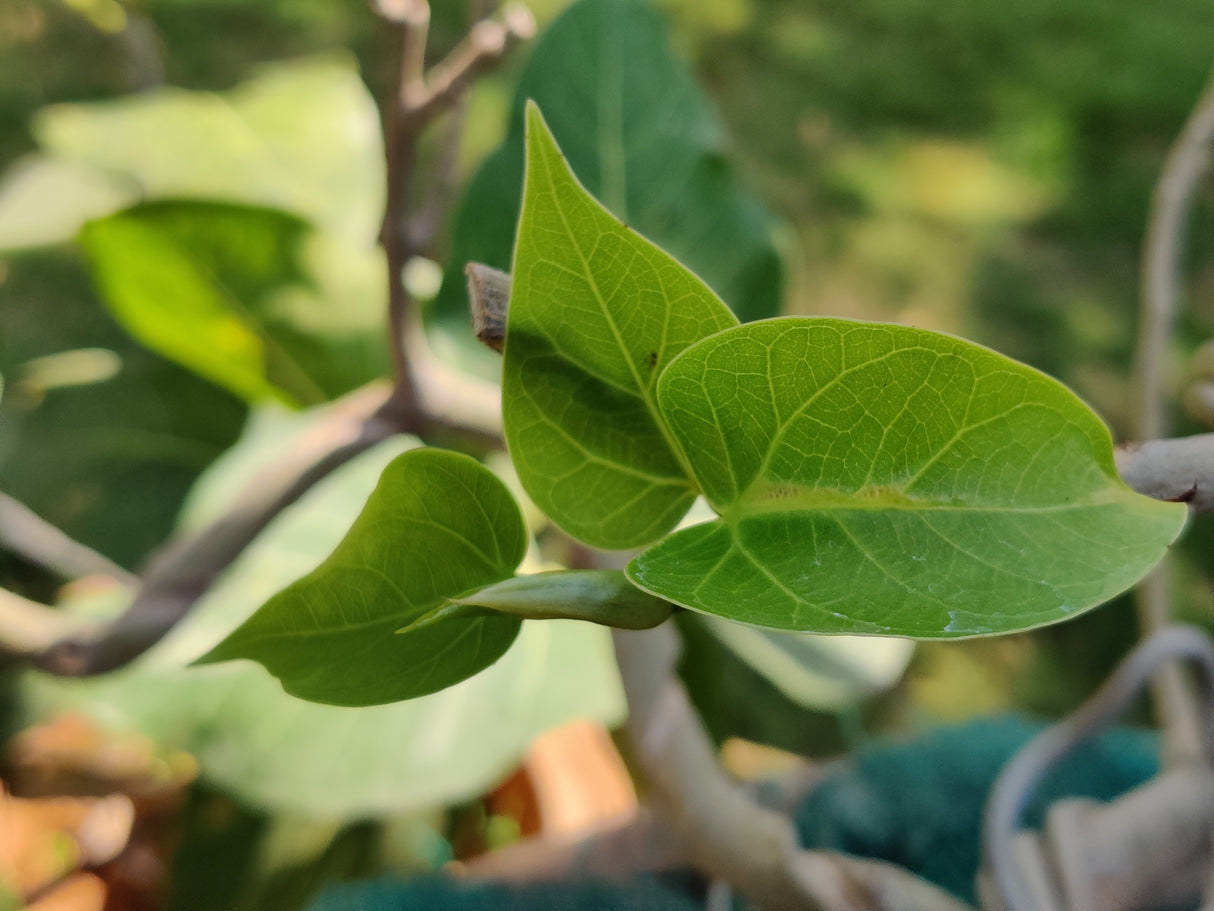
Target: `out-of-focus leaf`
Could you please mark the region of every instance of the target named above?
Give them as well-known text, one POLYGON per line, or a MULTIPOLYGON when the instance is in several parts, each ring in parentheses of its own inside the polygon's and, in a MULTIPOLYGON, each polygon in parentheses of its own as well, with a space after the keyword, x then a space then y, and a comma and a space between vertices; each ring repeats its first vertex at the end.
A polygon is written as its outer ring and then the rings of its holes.
POLYGON ((460 612, 423 624, 416 622, 463 593, 511 578, 527 551, 527 533, 520 511, 506 487, 488 469, 464 454, 424 447, 401 455, 385 468, 376 487, 348 534, 320 566, 268 600, 245 622, 198 661, 204 664, 246 658, 258 661, 278 678, 287 692, 312 701, 341 706, 362 706, 389 703, 438 692, 487 668, 506 652, 522 627, 519 618, 499 611, 460 612))
POLYGON ((0 408, 0 487, 56 526, 130 569, 169 534, 179 504, 196 477, 238 437, 245 410, 239 400, 138 345, 116 325, 93 295, 79 258, 59 249, 9 257, 7 281, 0 283, 0 369, 9 381, 0 408), (38 370, 52 358, 87 349, 106 351, 108 378, 85 384, 48 386, 38 370))
MULTIPOLYGON (((81 238, 92 262, 101 294, 116 317, 135 338, 151 348, 251 402, 277 396, 298 401, 269 379, 267 340, 241 315, 241 306, 196 259, 192 252, 137 216, 121 214, 88 225, 81 238)), ((318 390, 303 400, 320 400, 318 390)))
POLYGON ((107 215, 138 200, 138 190, 133 181, 124 181, 90 166, 46 157, 33 157, 20 162, 11 169, 0 183, 0 252, 60 243, 72 238, 88 220, 107 215))
MULTIPOLYGON (((261 666, 243 663, 189 668, 183 666, 214 646, 270 596, 317 565, 346 533, 387 462, 414 443, 398 440, 383 443, 327 478, 267 529, 182 624, 135 666, 95 681, 64 681, 28 674, 25 689, 35 705, 72 704, 112 724, 133 726, 198 757, 204 777, 245 801, 264 808, 333 816, 377 815, 446 804, 484 791, 515 763, 535 734, 576 716, 617 724, 624 709, 608 631, 590 624, 564 621, 527 622, 513 647, 496 664, 471 679, 430 696, 384 706, 346 708, 314 704, 289 696, 261 666)), ((264 461, 266 452, 291 444, 289 435, 274 435, 263 421, 261 429, 218 462, 212 475, 228 474, 227 481, 201 484, 198 492, 236 490, 264 461), (228 463, 246 466, 227 473, 228 463)), ((195 511, 222 508, 202 496, 191 499, 195 511)), ((205 517, 184 517, 190 527, 205 517)))
POLYGON ((780 307, 781 265, 772 241, 772 223, 760 204, 742 189, 724 156, 726 143, 717 118, 683 62, 672 52, 661 16, 646 0, 579 0, 554 21, 534 47, 515 94, 507 140, 484 164, 471 184, 458 212, 450 267, 436 303, 437 324, 448 344, 461 347, 469 363, 492 375, 499 367, 471 338, 463 270, 469 260, 508 270, 521 197, 525 138, 524 107, 528 98, 538 103, 576 175, 608 210, 693 270, 745 321, 776 314, 780 307))
POLYGON ((1145 498, 1129 489, 1116 474, 1109 431, 1088 407, 1057 381, 980 346, 925 330, 831 319, 767 320, 721 332, 689 348, 669 366, 657 383, 657 402, 703 493, 722 518, 672 534, 634 559, 626 572, 639 587, 681 605, 723 617, 778 629, 943 638, 998 634, 1056 622, 1100 604, 1128 588, 1154 566, 1185 525, 1186 508, 1145 498))
POLYGON ((274 64, 229 92, 219 94, 166 88, 113 101, 50 106, 39 113, 33 129, 42 147, 57 158, 131 180, 145 199, 184 198, 235 202, 284 209, 364 246, 373 244, 382 210, 384 167, 377 109, 351 59, 328 57, 274 64))
POLYGON ((760 628, 725 620, 706 613, 701 618, 711 632, 754 670, 763 676, 792 702, 819 711, 837 710, 888 689, 900 679, 908 664, 914 649, 913 640, 882 637, 825 636, 760 628))
POLYGON ((708 287, 661 250, 623 225, 591 197, 572 174, 535 104, 529 105, 526 190, 516 245, 503 368, 503 417, 507 442, 520 479, 529 496, 565 531, 596 547, 625 548, 649 543, 676 526, 695 498, 695 487, 669 438, 656 404, 656 380, 667 364, 691 344, 738 321, 708 287))
POLYGON ((161 202, 142 205, 88 225, 81 236, 103 296, 116 318, 141 342, 252 402, 275 396, 293 402, 316 403, 336 396, 378 375, 387 366, 377 297, 323 299, 323 291, 336 291, 327 272, 324 290, 310 275, 313 265, 325 270, 324 241, 296 217, 275 210, 201 202, 161 202))

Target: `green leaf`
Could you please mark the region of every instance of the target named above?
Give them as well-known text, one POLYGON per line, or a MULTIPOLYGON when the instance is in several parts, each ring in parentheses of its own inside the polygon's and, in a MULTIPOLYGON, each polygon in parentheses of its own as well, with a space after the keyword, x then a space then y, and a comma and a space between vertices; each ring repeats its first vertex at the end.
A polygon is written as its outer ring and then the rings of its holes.
POLYGON ((654 386, 662 369, 689 344, 736 323, 731 313, 704 284, 665 253, 624 225, 594 200, 576 180, 534 104, 528 110, 528 161, 523 211, 519 223, 503 365, 503 416, 507 443, 526 493, 565 531, 596 547, 625 548, 650 542, 674 527, 695 498, 695 488, 669 441, 657 411, 654 386))
POLYGON ((401 635, 392 635, 450 598, 511 576, 526 552, 527 537, 520 510, 502 482, 470 457, 433 448, 406 452, 388 466, 354 526, 324 564, 277 595, 202 659, 201 664, 248 657, 262 663, 293 696, 334 705, 372 705, 412 698, 443 689, 488 667, 504 654, 518 634, 521 620, 498 613, 445 619, 401 635))
MULTIPOLYGON (((394 437, 358 457, 322 481, 269 526, 166 639, 131 666, 100 678, 66 679, 30 672, 21 679, 22 707, 41 715, 71 707, 110 727, 141 730, 164 745, 192 753, 207 781, 252 807, 334 818, 371 817, 462 802, 489 789, 515 766, 536 734, 574 718, 590 718, 612 727, 622 720, 625 710, 609 634, 602 626, 566 621, 527 623, 507 655, 476 676, 432 695, 386 705, 352 708, 317 704, 292 697, 261 667, 248 661, 195 667, 182 666, 213 647, 267 599, 321 562, 349 528, 388 462, 416 441, 394 437)), ((314 433, 308 412, 257 413, 249 432, 203 477, 191 497, 184 524, 191 529, 226 510, 245 483, 301 434, 314 433)))
POLYGON ((470 338, 463 268, 471 260, 508 270, 520 205, 520 187, 524 168, 525 104, 529 98, 539 104, 582 183, 614 214, 692 269, 746 321, 777 314, 781 301, 782 265, 772 240, 773 222, 756 197, 746 192, 726 158, 727 142, 713 107, 695 83, 687 63, 672 51, 663 17, 648 0, 580 0, 555 20, 533 47, 513 98, 508 136, 473 179, 457 214, 451 264, 435 307, 443 336, 488 374, 495 376, 499 365, 470 338))
POLYGON ((673 605, 641 591, 627 581, 622 572, 612 570, 569 570, 516 576, 449 600, 430 615, 415 622, 411 628, 434 622, 443 617, 459 615, 470 616, 486 610, 498 612, 523 619, 574 619, 622 629, 648 629, 659 625, 670 617, 673 605))
MULTIPOLYGON (((196 257, 193 251, 135 213, 124 213, 88 224, 81 234, 82 243, 91 260, 99 290, 117 320, 140 342, 250 402, 276 397, 289 401, 299 401, 268 379, 267 341, 246 316, 240 303, 196 257)), ((307 399, 320 400, 319 391, 314 389, 307 399)))
POLYGON ((640 588, 690 608, 767 627, 837 633, 870 633, 923 637, 964 637, 1026 629, 1070 617, 1127 589, 1156 563, 1184 526, 1186 507, 1150 500, 1129 490, 1116 475, 1109 432, 1089 409, 1058 382, 982 347, 923 330, 829 319, 797 319, 752 324, 719 334, 689 349, 668 368, 657 385, 660 406, 699 483, 721 518, 677 533, 637 556, 626 571, 640 588))
POLYGON ((386 364, 386 348, 382 340, 381 311, 374 296, 339 302, 312 274, 323 268, 324 240, 297 217, 275 210, 214 203, 177 201, 144 204, 86 226, 80 239, 92 262, 97 284, 113 315, 137 340, 251 402, 274 397, 290 402, 316 403, 331 399, 380 375, 386 364))

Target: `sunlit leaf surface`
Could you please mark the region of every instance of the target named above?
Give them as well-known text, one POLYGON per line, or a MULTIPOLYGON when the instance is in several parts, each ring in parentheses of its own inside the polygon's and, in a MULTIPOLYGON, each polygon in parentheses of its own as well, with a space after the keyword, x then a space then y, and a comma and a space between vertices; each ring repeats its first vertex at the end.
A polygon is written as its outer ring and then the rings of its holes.
POLYGON ((41 110, 33 128, 41 147, 58 160, 92 168, 125 184, 132 183, 144 199, 184 198, 235 202, 283 209, 298 214, 318 226, 364 244, 373 244, 382 210, 384 164, 377 109, 352 60, 342 57, 317 57, 267 66, 250 80, 225 93, 196 92, 170 87, 106 102, 57 105, 41 110))
POLYGON ((671 364, 658 383, 658 402, 701 487, 722 518, 678 532, 636 557, 627 571, 639 587, 688 607, 772 628, 932 637, 974 636, 1027 628, 1070 617, 1127 589, 1155 564, 1185 523, 1185 507, 1151 500, 1128 490, 1115 473, 1109 432, 1092 412, 1060 383, 984 348, 943 335, 902 327, 822 319, 787 319, 751 324, 719 334, 694 346, 671 364))
POLYGON ((518 634, 522 621, 495 611, 447 618, 397 634, 451 597, 511 577, 526 553, 527 537, 520 510, 501 481, 469 456, 431 448, 410 451, 389 464, 358 519, 337 548, 318 568, 276 595, 200 661, 208 663, 248 657, 262 663, 293 696, 335 705, 371 705, 407 699, 441 690, 486 668, 504 654, 518 634))
POLYGON ((80 235, 103 300, 124 328, 148 347, 254 403, 270 397, 292 403, 313 404, 326 401, 380 376, 388 364, 378 296, 341 286, 365 265, 355 247, 340 248, 348 263, 334 279, 330 264, 336 237, 316 233, 297 217, 277 210, 227 204, 177 201, 144 204, 88 224, 80 235))
POLYGON ((527 494, 566 531, 597 547, 622 548, 647 543, 674 527, 694 499, 695 489, 668 440, 654 401, 657 377, 672 358, 693 342, 736 323, 736 319, 710 289, 674 260, 612 216, 577 183, 536 107, 531 105, 525 202, 518 233, 503 371, 503 415, 509 449, 527 494))

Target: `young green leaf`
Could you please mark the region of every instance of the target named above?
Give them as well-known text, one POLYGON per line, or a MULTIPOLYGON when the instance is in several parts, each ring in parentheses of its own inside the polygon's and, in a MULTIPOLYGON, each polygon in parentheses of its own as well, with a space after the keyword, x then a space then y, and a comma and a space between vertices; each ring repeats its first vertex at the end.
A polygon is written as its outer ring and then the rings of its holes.
POLYGON ((441 620, 404 635, 392 635, 452 597, 510 577, 525 555, 527 535, 519 508, 507 488, 490 472, 468 456, 430 448, 408 451, 389 464, 364 509, 336 550, 315 570, 279 593, 197 663, 250 658, 263 664, 293 696, 334 705, 371 705, 407 699, 441 690, 493 664, 512 645, 522 621, 496 612, 441 620))
POLYGON ((703 491, 722 518, 678 532, 636 557, 626 572, 640 588, 693 609, 768 627, 838 633, 873 633, 923 637, 966 637, 1025 629, 1070 617, 1127 589, 1156 563, 1184 525, 1185 507, 1151 500, 1129 490, 1115 473, 1109 432, 1087 407, 1058 382, 982 347, 924 330, 830 319, 793 318, 755 323, 721 333, 692 347, 670 365, 658 383, 658 402, 703 491))
POLYGON ((686 59, 673 48, 663 10, 651 0, 577 0, 565 7, 530 47, 510 107, 508 135, 473 178, 456 215, 450 264, 434 307, 432 327, 440 331, 444 348, 460 352, 460 363, 496 380, 501 366, 467 331, 468 308, 463 266, 474 260, 508 272, 520 208, 527 100, 535 100, 562 143, 562 151, 584 184, 613 214, 693 270, 745 321, 777 315, 781 306, 782 264, 774 242, 773 221, 758 198, 743 186, 726 150, 730 146, 712 103, 697 83, 686 59))
POLYGON ((648 629, 659 625, 671 616, 672 605, 634 587, 621 572, 613 570, 567 570, 515 576, 452 599, 398 632, 403 634, 445 618, 458 615, 473 616, 486 611, 495 611, 522 619, 574 619, 622 629, 648 629))
POLYGON ((693 274, 612 216, 583 189, 569 168, 535 105, 528 107, 527 165, 523 209, 519 224, 503 366, 503 414, 507 443, 526 492, 564 530, 595 547, 624 548, 646 544, 672 529, 694 500, 696 489, 672 446, 657 410, 654 387, 663 368, 689 344, 738 323, 726 306, 693 274))

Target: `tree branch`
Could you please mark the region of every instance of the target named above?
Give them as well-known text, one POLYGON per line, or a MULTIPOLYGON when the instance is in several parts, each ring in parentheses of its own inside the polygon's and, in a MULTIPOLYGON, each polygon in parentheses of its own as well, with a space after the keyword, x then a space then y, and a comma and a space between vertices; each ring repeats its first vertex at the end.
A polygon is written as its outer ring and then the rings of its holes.
POLYGON ((1214 132, 1214 79, 1204 88, 1179 135, 1169 150, 1154 190, 1142 256, 1140 298, 1142 311, 1139 341, 1135 356, 1138 394, 1136 437, 1146 440, 1161 438, 1169 431, 1168 410, 1165 404, 1165 384, 1169 345, 1178 306, 1178 293, 1185 222, 1198 184, 1207 166, 1210 140, 1214 132))
POLYGON ((674 672, 679 646, 676 632, 669 623, 650 631, 613 631, 617 659, 629 705, 629 719, 623 735, 645 779, 646 793, 655 813, 672 829, 689 861, 705 875, 723 880, 763 908, 832 911, 861 908, 877 911, 966 908, 957 899, 897 866, 832 853, 801 851, 790 819, 762 806, 726 776, 716 760, 712 745, 674 672))
POLYGON ((82 634, 93 626, 52 608, 27 599, 5 589, 0 589, 0 654, 18 657, 26 657, 48 648, 65 636, 82 634))
MULTIPOLYGON (((1135 433, 1140 440, 1157 440, 1166 434, 1170 423, 1164 388, 1169 346, 1178 305, 1181 261, 1185 223, 1197 185, 1208 163, 1210 138, 1214 133, 1214 80, 1210 80, 1202 92, 1174 144, 1170 147, 1154 190, 1142 256, 1140 297, 1142 314, 1138 347, 1135 354, 1138 395, 1135 433)), ((1165 735, 1165 754, 1171 762, 1197 761, 1200 756, 1200 722, 1193 690, 1175 663, 1161 665, 1152 687, 1152 700, 1165 735)), ((1165 566, 1158 567, 1135 591, 1141 635, 1148 636, 1165 627, 1171 620, 1171 598, 1165 566)))
POLYGON ((1124 481, 1137 492, 1156 499, 1187 503, 1195 513, 1214 513, 1214 433, 1188 437, 1124 444, 1115 450, 1116 466, 1124 481))
POLYGON ((388 319, 396 385, 390 406, 407 420, 419 410, 416 372, 409 359, 412 301, 402 279, 406 265, 428 246, 439 221, 423 204, 419 214, 412 190, 418 163, 418 143, 423 132, 440 113, 455 106, 472 80, 498 63, 512 45, 534 34, 534 21, 526 7, 510 4, 500 20, 488 19, 476 23, 462 42, 428 72, 423 69, 430 10, 426 0, 378 0, 377 11, 400 30, 401 50, 398 83, 384 113, 385 152, 387 167, 385 212, 379 240, 385 251, 389 292, 388 319), (414 223, 419 219, 427 223, 424 235, 414 223))
POLYGON ((137 578, 103 555, 76 541, 7 494, 0 492, 0 545, 30 562, 41 566, 66 579, 75 579, 90 575, 108 575, 126 585, 135 586, 137 578))

